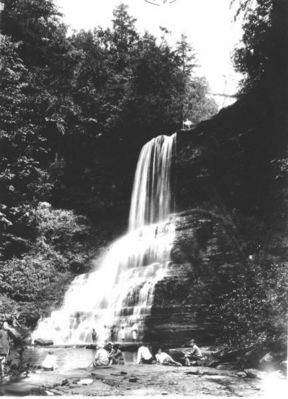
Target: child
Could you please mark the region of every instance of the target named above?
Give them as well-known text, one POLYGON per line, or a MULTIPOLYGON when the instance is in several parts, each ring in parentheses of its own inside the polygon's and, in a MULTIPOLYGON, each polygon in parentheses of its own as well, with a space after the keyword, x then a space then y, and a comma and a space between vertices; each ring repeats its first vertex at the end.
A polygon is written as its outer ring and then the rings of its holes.
POLYGON ((121 350, 121 348, 119 344, 114 344, 113 349, 110 354, 109 356, 110 360, 109 365, 115 364, 120 365, 124 365, 124 359, 123 354, 121 350))

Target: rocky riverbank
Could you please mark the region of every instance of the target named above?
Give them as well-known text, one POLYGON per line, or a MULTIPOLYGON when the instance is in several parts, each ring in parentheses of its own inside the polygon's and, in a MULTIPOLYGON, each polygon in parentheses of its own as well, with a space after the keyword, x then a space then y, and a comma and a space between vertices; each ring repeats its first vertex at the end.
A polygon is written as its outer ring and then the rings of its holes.
MULTIPOLYGON (((45 347, 28 347, 23 354, 22 372, 18 373, 17 377, 10 376, 10 381, 3 384, 0 390, 1 395, 39 395, 43 396, 80 395, 88 396, 159 395, 211 396, 230 397, 263 397, 269 389, 279 389, 278 395, 287 385, 286 372, 271 368, 266 371, 253 368, 242 367, 237 364, 237 353, 231 352, 224 353, 208 348, 202 348, 204 357, 197 366, 185 367, 163 366, 155 364, 151 365, 136 365, 135 352, 124 352, 125 365, 93 369, 87 367, 94 357, 94 350, 83 347, 52 347, 57 359, 57 369, 53 371, 45 371, 39 367, 50 349, 45 347)), ((168 350, 175 359, 180 360, 187 348, 178 348, 168 350)))
MULTIPOLYGON (((157 395, 213 396, 224 397, 262 397, 265 393, 265 379, 267 375, 263 372, 250 376, 243 372, 213 369, 205 367, 178 367, 154 365, 142 365, 128 364, 124 366, 117 366, 89 371, 85 369, 76 369, 64 373, 39 371, 32 373, 25 379, 2 386, 2 395, 32 394, 56 396, 61 395, 79 395, 90 396, 157 395)), ((285 380, 279 376, 279 383, 285 384, 285 380)))

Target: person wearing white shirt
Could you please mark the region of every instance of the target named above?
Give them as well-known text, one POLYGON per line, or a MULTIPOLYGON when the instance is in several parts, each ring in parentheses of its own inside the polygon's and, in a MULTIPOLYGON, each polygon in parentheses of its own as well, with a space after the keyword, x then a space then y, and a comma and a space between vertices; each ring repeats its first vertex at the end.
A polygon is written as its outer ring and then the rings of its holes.
POLYGON ((137 364, 143 363, 144 364, 152 364, 153 360, 153 357, 151 353, 149 348, 148 348, 147 344, 143 343, 138 349, 137 356, 137 364))
POLYGON ((164 365, 171 365, 182 366, 182 364, 175 361, 173 359, 170 355, 164 352, 163 353, 161 348, 159 348, 157 353, 155 357, 156 357, 157 364, 158 363, 164 365))
POLYGON ((55 356, 53 351, 49 351, 46 357, 42 363, 41 367, 45 370, 55 370, 57 367, 57 361, 56 356, 55 356))
POLYGON ((185 365, 188 366, 195 363, 199 360, 203 359, 202 353, 200 349, 195 343, 194 339, 192 339, 189 344, 191 347, 190 351, 189 352, 185 354, 185 365), (192 360, 192 364, 191 362, 192 360))
POLYGON ((93 364, 94 367, 101 366, 108 366, 109 364, 110 359, 109 358, 109 354, 107 350, 105 349, 104 349, 103 345, 98 345, 93 364))

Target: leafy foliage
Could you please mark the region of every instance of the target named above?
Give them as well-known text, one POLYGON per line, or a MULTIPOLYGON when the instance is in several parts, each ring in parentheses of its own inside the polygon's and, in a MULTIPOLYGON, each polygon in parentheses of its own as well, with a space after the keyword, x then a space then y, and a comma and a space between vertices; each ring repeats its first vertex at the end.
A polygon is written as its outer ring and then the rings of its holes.
MULTIPOLYGON (((26 157, 23 161, 39 174, 39 185, 36 181, 29 187, 39 196, 35 200, 49 199, 50 191, 53 203, 63 207, 71 207, 90 214, 103 214, 103 207, 108 210, 127 207, 137 155, 142 145, 156 134, 171 133, 180 127, 184 116, 196 122, 209 117, 216 112, 215 103, 207 97, 207 84, 204 80, 192 77, 195 67, 195 53, 184 36, 173 50, 164 38, 168 31, 161 27, 163 34, 160 44, 149 32, 141 35, 137 32, 135 24, 136 20, 129 15, 127 6, 120 4, 113 12, 111 29, 98 27, 91 31, 82 31, 67 38, 67 29, 61 20, 61 16, 52 0, 39 1, 31 0, 6 0, 2 18, 1 32, 8 36, 14 51, 15 63, 8 68, 16 74, 16 57, 23 67, 21 78, 26 85, 25 92, 19 94, 18 109, 11 110, 9 115, 20 114, 24 117, 15 127, 20 137, 22 127, 28 126, 35 140, 33 151, 39 151, 39 156, 26 157)), ((4 101, 5 109, 9 104, 4 101)))
POLYGON ((87 244, 89 241, 89 229, 84 218, 78 217, 71 211, 57 210, 53 210, 49 203, 41 203, 28 214, 25 221, 27 225, 33 226, 36 236, 35 242, 30 242, 30 250, 20 257, 14 257, 6 262, 2 262, 0 276, 1 293, 4 294, 17 301, 28 302, 34 301, 43 302, 49 295, 53 294, 53 290, 59 279, 65 278, 65 274, 79 272, 84 270, 89 257, 89 253, 87 249, 87 244), (81 269, 75 270, 76 262, 81 269))
MULTIPOLYGON (((17 44, 12 43, 7 37, 2 35, 0 45, 0 99, 0 111, 2 116, 0 124, 1 168, 0 176, 1 206, 0 218, 2 234, 2 257, 4 252, 15 244, 17 249, 17 237, 13 237, 14 228, 24 229, 22 218, 32 202, 48 196, 51 189, 48 177, 48 172, 43 167, 48 149, 45 145, 45 138, 39 133, 39 129, 33 120, 33 112, 31 108, 31 97, 28 95, 33 78, 17 54, 17 44)), ((21 237, 25 238, 25 233, 21 237)))
POLYGON ((212 305, 211 309, 218 323, 222 330, 221 340, 225 345, 230 346, 247 347, 251 345, 262 345, 285 344, 286 340, 286 318, 288 302, 287 288, 288 284, 288 275, 285 264, 279 264, 271 263, 261 258, 249 261, 246 269, 244 273, 233 277, 237 279, 231 286, 229 292, 217 298, 216 305, 212 305))
POLYGON ((0 232, 1 236, 0 253, 1 268, 0 277, 1 292, 16 301, 36 302, 46 300, 59 281, 84 270, 85 259, 89 254, 88 222, 70 211, 53 209, 42 204, 48 201, 54 206, 83 212, 98 220, 108 214, 111 218, 116 211, 123 217, 127 212, 135 163, 141 146, 156 134, 171 133, 181 126, 184 107, 185 116, 196 122, 206 118, 216 112, 215 104, 207 96, 207 82, 193 76, 196 55, 184 36, 174 50, 165 39, 167 31, 163 28, 160 44, 150 33, 141 34, 137 31, 134 18, 129 15, 126 5, 120 4, 113 12, 112 28, 106 29, 98 27, 92 31, 75 33, 69 37, 53 0, 5 0, 1 15, 0 56, 0 144, 1 150, 0 173, 0 232))
POLYGON ((252 88, 259 83, 263 76, 266 67, 270 57, 271 37, 271 9, 272 3, 270 0, 260 1, 255 2, 257 3, 255 9, 252 8, 252 1, 240 2, 238 14, 242 11, 245 15, 243 28, 244 32, 242 40, 242 46, 236 49, 234 57, 235 66, 237 70, 246 76, 245 86, 247 90, 252 88))
MULTIPOLYGON (((287 97, 287 90, 283 89, 280 82, 287 81, 287 75, 288 57, 285 51, 288 41, 287 19, 288 15, 288 4, 286 0, 257 0, 255 1, 247 0, 232 1, 238 4, 238 10, 237 15, 242 13, 243 17, 243 31, 242 44, 236 49, 234 57, 235 66, 237 70, 245 74, 245 78, 242 85, 244 94, 258 88, 266 90, 266 94, 270 95, 275 102, 275 97, 283 102, 283 96, 287 97)), ((277 107, 279 105, 277 100, 277 107)))

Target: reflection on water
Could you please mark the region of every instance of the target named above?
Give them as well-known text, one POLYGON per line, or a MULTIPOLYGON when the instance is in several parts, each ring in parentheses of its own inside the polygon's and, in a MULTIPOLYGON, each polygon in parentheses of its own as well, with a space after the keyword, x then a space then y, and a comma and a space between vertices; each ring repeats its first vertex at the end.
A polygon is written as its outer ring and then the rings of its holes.
MULTIPOLYGON (((40 366, 46 357, 49 351, 53 351, 57 359, 57 370, 60 372, 76 369, 82 368, 86 368, 94 359, 96 351, 92 349, 67 347, 48 348, 40 347, 31 347, 26 348, 23 355, 23 362, 28 363, 32 366, 40 366)), ((136 363, 136 352, 125 351, 123 352, 125 363, 136 363)))

